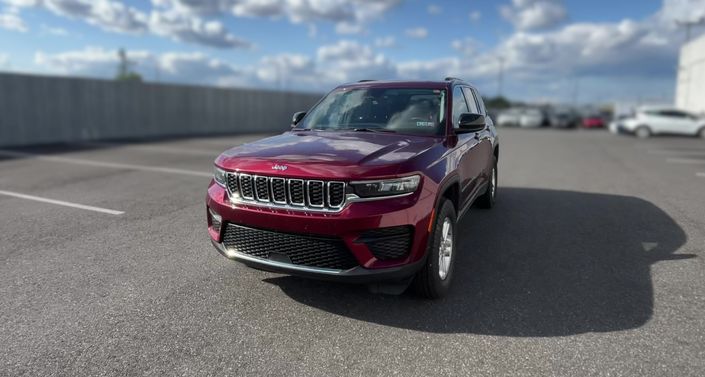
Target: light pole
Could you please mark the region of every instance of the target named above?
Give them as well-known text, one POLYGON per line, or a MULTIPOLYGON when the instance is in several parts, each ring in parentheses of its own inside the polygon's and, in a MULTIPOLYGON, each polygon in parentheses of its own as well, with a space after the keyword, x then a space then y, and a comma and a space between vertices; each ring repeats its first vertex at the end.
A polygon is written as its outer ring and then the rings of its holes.
POLYGON ((497 57, 499 63, 498 78, 498 84, 497 97, 502 97, 503 87, 503 78, 504 64, 505 58, 501 56, 497 57))

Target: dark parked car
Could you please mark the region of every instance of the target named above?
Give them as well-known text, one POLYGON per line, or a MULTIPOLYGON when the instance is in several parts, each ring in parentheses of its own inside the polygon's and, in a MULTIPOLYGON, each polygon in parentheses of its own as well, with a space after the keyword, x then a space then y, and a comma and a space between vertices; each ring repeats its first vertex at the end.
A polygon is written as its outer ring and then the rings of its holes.
POLYGON ((412 280, 418 293, 429 298, 443 297, 450 285, 457 252, 458 219, 476 202, 479 207, 491 208, 496 201, 499 148, 496 130, 476 89, 465 81, 450 78, 437 82, 394 82, 368 81, 342 85, 328 94, 307 113, 294 114, 291 131, 225 151, 215 160, 215 174, 207 193, 207 221, 212 243, 225 256, 257 268, 311 277, 358 283, 384 283, 388 286, 405 288, 412 280))

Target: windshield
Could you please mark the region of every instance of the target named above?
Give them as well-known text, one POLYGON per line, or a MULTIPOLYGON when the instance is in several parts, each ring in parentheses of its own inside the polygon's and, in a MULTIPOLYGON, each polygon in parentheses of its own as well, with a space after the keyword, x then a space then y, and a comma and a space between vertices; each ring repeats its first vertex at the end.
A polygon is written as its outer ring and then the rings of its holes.
POLYGON ((445 90, 435 89, 382 88, 341 89, 330 93, 305 117, 298 128, 321 130, 345 130, 395 132, 411 134, 436 135, 443 133, 445 101, 446 96, 445 90))

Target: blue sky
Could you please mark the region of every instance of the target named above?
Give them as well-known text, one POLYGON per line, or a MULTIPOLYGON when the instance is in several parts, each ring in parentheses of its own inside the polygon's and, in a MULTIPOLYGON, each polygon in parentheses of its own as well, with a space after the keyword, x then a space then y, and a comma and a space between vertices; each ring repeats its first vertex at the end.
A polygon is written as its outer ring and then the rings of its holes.
MULTIPOLYGON (((511 98, 531 101, 578 102, 605 102, 613 100, 671 100, 674 89, 678 50, 684 39, 684 31, 675 27, 675 20, 695 19, 705 15, 705 0, 564 1, 560 0, 451 1, 423 0, 53 0, 0 0, 0 70, 47 74, 111 78, 116 73, 117 48, 125 48, 144 80, 204 85, 261 87, 292 90, 325 91, 340 83, 366 78, 389 79, 438 79, 451 74, 476 83, 487 97, 498 93, 499 60, 503 61, 505 79, 501 92, 511 98)), ((702 34, 704 28, 695 28, 695 35, 702 34)))

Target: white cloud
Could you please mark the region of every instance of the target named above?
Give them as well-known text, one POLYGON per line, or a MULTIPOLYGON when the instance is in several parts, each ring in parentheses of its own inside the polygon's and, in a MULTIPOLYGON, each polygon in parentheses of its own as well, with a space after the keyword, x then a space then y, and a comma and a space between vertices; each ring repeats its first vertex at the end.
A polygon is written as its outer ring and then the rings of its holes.
POLYGON ((9 63, 10 59, 8 54, 0 53, 0 67, 5 67, 10 64, 9 63))
MULTIPOLYGON (((132 69, 141 74, 148 80, 155 79, 154 75, 158 74, 160 80, 184 83, 218 85, 224 80, 242 76, 243 72, 229 64, 197 52, 188 53, 180 52, 169 52, 161 54, 156 54, 143 50, 128 50, 127 54, 128 60, 133 64, 132 69)), ((106 78, 112 78, 116 75, 119 60, 117 51, 96 47, 88 47, 81 50, 50 54, 39 51, 35 53, 34 62, 54 74, 73 75, 106 78)))
MULTIPOLYGON (((246 48, 252 45, 248 42, 229 33, 220 21, 208 21, 193 13, 188 13, 186 5, 178 6, 168 0, 155 0, 156 9, 151 10, 149 14, 115 0, 3 0, 14 7, 28 7, 33 6, 45 8, 55 14, 69 18, 82 20, 104 30, 121 33, 140 34, 148 32, 174 40, 220 48, 246 48), (161 6, 170 6, 163 10, 161 6)), ((188 4, 199 6, 199 1, 188 0, 188 4)), ((210 7, 215 9, 216 5, 211 3, 210 7)), ((208 4, 202 4, 202 8, 208 4)))
POLYGON ((158 35, 171 38, 175 40, 180 41, 222 48, 244 48, 251 47, 250 43, 229 33, 222 23, 218 21, 206 21, 197 17, 190 17, 175 11, 159 12, 155 11, 150 14, 149 24, 151 31, 158 35))
POLYGON ((359 23, 345 22, 340 22, 335 26, 336 33, 346 35, 357 34, 362 34, 365 30, 363 25, 359 23))
POLYGON ((386 36, 384 37, 380 37, 375 39, 374 43, 375 47, 380 48, 387 48, 394 47, 396 44, 396 40, 394 36, 386 36))
POLYGON ((437 15, 442 13, 442 8, 439 6, 435 4, 429 4, 427 8, 427 12, 432 15, 437 15))
POLYGON ((479 11, 472 11, 469 15, 469 20, 474 23, 479 22, 482 16, 482 13, 479 11))
POLYGON ((500 12, 503 18, 511 22, 517 30, 534 30, 552 28, 567 18, 567 13, 562 0, 512 0, 512 4, 500 7, 500 12))
MULTIPOLYGON (((128 56, 137 62, 136 69, 148 79, 157 71, 161 72, 161 79, 167 81, 220 85, 232 85, 317 91, 324 91, 340 83, 364 79, 424 79, 439 80, 446 76, 463 77, 494 94, 500 56, 504 59, 506 92, 513 98, 529 99, 547 95, 548 91, 557 98, 570 94, 578 80, 582 88, 600 100, 618 95, 627 99, 631 90, 636 97, 651 86, 660 93, 671 90, 678 48, 683 38, 683 31, 675 27, 673 20, 686 15, 698 15, 701 8, 705 13, 705 1, 666 0, 661 10, 643 20, 625 20, 618 22, 585 22, 569 24, 549 30, 537 31, 520 30, 504 39, 495 48, 485 49, 472 38, 460 38, 452 42, 453 53, 441 57, 408 61, 390 59, 378 50, 395 44, 394 36, 378 37, 371 45, 349 40, 342 40, 319 47, 314 54, 282 53, 263 57, 249 65, 238 67, 203 54, 185 53, 150 54, 143 51, 129 51, 128 56)), ((37 54, 36 63, 48 71, 108 77, 114 76, 118 64, 115 50, 87 49, 82 51, 59 54, 37 54)))
POLYGON ((453 49, 459 52, 464 55, 469 56, 476 53, 478 50, 479 44, 474 38, 468 37, 463 39, 459 39, 452 41, 451 46, 453 49))
POLYGON ((57 36, 65 36, 69 35, 69 32, 65 29, 58 27, 53 27, 43 24, 42 23, 41 28, 43 33, 49 34, 57 36))
POLYGON ((428 31, 426 28, 422 27, 418 27, 414 28, 406 29, 405 34, 410 37, 419 39, 426 38, 428 35, 428 31))
POLYGON ((238 17, 286 18, 293 23, 308 23, 322 21, 335 23, 337 32, 345 34, 356 34, 362 32, 366 23, 378 18, 404 0, 207 0, 203 1, 193 0, 152 0, 153 4, 164 9, 173 9, 183 13, 206 15, 223 15, 230 13, 238 17))
POLYGON ((23 20, 20 16, 17 8, 13 7, 7 7, 4 11, 0 12, 0 28, 6 29, 11 31, 24 32, 29 31, 23 20))

